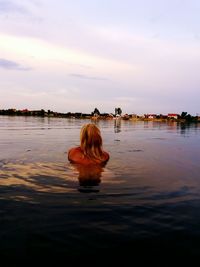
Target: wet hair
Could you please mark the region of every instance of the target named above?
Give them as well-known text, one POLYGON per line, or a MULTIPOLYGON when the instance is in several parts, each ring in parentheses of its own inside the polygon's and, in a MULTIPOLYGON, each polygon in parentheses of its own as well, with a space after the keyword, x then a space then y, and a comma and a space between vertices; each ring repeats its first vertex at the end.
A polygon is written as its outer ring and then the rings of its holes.
POLYGON ((80 138, 81 146, 80 144, 81 150, 82 150, 84 155, 91 159, 98 160, 102 160, 103 151, 102 148, 102 140, 101 133, 99 129, 95 124, 90 123, 83 126, 80 133, 80 138))

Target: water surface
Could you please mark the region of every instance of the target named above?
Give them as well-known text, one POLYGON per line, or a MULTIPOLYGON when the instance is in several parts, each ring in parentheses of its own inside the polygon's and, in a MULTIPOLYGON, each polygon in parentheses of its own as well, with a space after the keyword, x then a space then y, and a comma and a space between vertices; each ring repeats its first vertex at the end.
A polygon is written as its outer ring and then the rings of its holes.
POLYGON ((106 257, 116 264, 135 257, 145 260, 145 254, 154 267, 158 262, 158 254, 167 259, 160 266, 169 266, 173 256, 184 262, 191 262, 200 254, 200 174, 200 129, 199 124, 184 125, 175 123, 141 122, 118 120, 112 120, 96 122, 101 130, 105 148, 110 154, 110 160, 105 168, 93 170, 87 181, 83 180, 83 175, 85 171, 70 164, 67 159, 67 153, 68 149, 79 144, 79 135, 82 125, 91 121, 74 119, 27 117, 14 117, 0 116, 0 214, 1 237, 5 241, 0 243, 0 252, 2 257, 10 256, 20 262, 26 259, 36 258, 40 256, 54 260, 66 258, 69 262, 77 261, 81 258, 83 262, 93 265, 102 264, 106 257))

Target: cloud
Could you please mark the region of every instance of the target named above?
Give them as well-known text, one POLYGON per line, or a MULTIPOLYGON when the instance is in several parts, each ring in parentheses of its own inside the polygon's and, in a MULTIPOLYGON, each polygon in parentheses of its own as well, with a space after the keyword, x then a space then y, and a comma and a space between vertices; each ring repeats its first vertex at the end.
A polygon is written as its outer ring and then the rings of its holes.
POLYGON ((10 13, 14 12, 19 13, 26 13, 29 11, 26 8, 20 5, 8 0, 4 1, 0 1, 0 14, 3 13, 10 13))
POLYGON ((69 76, 76 78, 82 79, 95 80, 106 81, 109 79, 102 77, 89 76, 85 75, 76 73, 71 73, 69 76))
POLYGON ((15 70, 26 71, 32 69, 28 67, 24 67, 19 64, 16 62, 5 59, 0 58, 0 68, 6 69, 9 70, 15 70))

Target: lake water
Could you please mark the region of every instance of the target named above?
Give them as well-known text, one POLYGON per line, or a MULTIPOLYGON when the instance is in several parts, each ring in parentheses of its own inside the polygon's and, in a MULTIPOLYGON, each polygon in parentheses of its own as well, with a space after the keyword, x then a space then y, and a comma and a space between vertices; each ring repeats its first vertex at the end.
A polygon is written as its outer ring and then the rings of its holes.
POLYGON ((74 266, 80 262, 89 266, 101 266, 108 262, 113 266, 128 266, 128 261, 133 263, 137 260, 144 261, 153 266, 172 266, 175 259, 182 263, 189 265, 199 257, 200 251, 200 124, 194 124, 186 125, 173 122, 169 123, 153 122, 139 122, 120 120, 104 120, 96 122, 102 133, 104 149, 110 153, 110 159, 105 168, 88 172, 89 181, 82 176, 82 171, 69 163, 67 159, 67 152, 69 148, 79 145, 79 135, 82 125, 91 121, 86 120, 55 118, 23 117, 14 117, 0 116, 0 233, 1 237, 0 248, 0 255, 8 264, 11 260, 17 265, 27 261, 31 263, 40 258, 61 264, 60 260, 64 260, 66 266, 74 266))

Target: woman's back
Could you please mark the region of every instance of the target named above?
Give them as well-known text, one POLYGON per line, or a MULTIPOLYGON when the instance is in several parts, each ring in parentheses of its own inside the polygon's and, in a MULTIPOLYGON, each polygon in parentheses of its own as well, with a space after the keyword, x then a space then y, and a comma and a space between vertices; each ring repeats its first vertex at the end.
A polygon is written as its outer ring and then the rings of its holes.
POLYGON ((80 164, 106 164, 106 163, 109 159, 109 154, 107 152, 103 151, 102 150, 102 155, 101 159, 97 159, 91 158, 84 154, 80 147, 76 147, 71 149, 70 149, 68 153, 68 158, 70 162, 80 164))
POLYGON ((109 159, 109 154, 102 149, 102 139, 100 131, 98 127, 94 124, 87 124, 82 127, 80 137, 80 143, 81 143, 79 147, 71 148, 68 153, 68 158, 70 162, 80 164, 106 164, 106 163, 109 159))

